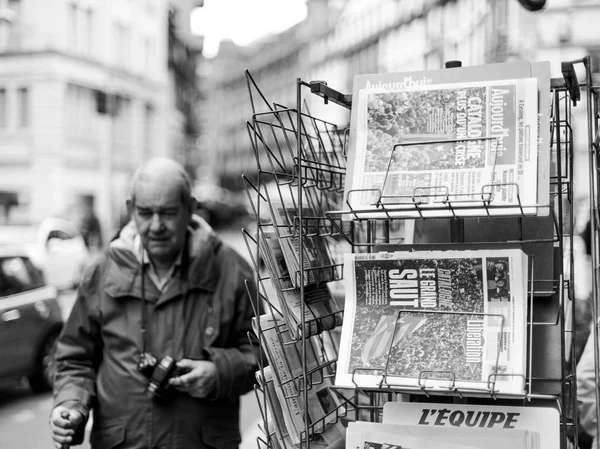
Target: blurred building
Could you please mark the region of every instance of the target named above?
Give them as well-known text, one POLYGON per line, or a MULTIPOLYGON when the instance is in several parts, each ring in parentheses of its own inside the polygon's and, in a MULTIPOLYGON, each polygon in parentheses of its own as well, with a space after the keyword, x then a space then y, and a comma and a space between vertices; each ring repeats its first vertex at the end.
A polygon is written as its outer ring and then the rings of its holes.
MULTIPOLYGON (((203 130, 198 144, 203 163, 199 168, 199 181, 209 184, 220 184, 226 188, 235 189, 241 187, 241 173, 251 174, 256 170, 255 156, 251 150, 246 123, 252 113, 245 70, 249 71, 268 101, 295 107, 296 97, 296 79, 308 73, 308 58, 311 42, 332 27, 340 9, 339 2, 327 0, 307 0, 307 19, 279 35, 267 37, 250 47, 239 47, 230 42, 222 42, 216 58, 203 61, 201 88, 203 101, 200 105, 199 114, 203 130)), ((258 110, 267 109, 259 96, 255 105, 258 110)))
POLYGON ((194 9, 203 6, 203 0, 170 0, 170 4, 168 28, 168 64, 169 74, 168 93, 171 112, 168 118, 168 138, 171 154, 184 165, 191 176, 195 178, 195 168, 200 162, 197 146, 197 141, 200 134, 199 120, 197 114, 197 109, 200 98, 198 79, 198 61, 202 50, 203 38, 192 34, 190 23, 190 15, 194 9))
MULTIPOLYGON (((522 39, 513 46, 518 57, 551 61, 552 77, 561 77, 560 62, 578 60, 587 55, 591 57, 593 81, 596 86, 600 85, 600 35, 597 31, 597 25, 600 21, 600 3, 596 0, 547 0, 547 6, 542 14, 534 13, 535 27, 528 26, 521 24, 522 39), (517 52, 518 47, 525 49, 517 52)), ((572 126, 574 145, 574 171, 582 176, 575 176, 574 186, 576 217, 575 232, 582 232, 589 217, 589 180, 586 173, 589 168, 589 155, 587 119, 585 93, 582 93, 582 99, 572 110, 572 126)), ((580 79, 584 76, 582 64, 575 64, 580 79)))
MULTIPOLYGON (((282 34, 244 49, 226 44, 213 60, 206 62, 212 68, 204 83, 205 88, 202 120, 207 131, 201 138, 201 149, 214 155, 212 177, 230 183, 242 173, 253 175, 256 165, 245 123, 250 117, 251 111, 244 72, 247 67, 267 98, 290 107, 296 107, 296 79, 300 76, 304 81, 325 80, 329 86, 343 93, 351 93, 353 76, 357 74, 442 68, 447 60, 459 60, 466 66, 518 59, 551 60, 553 77, 560 77, 560 61, 576 59, 588 54, 596 55, 596 65, 600 64, 600 35, 594 32, 600 13, 600 5, 595 0, 548 0, 543 11, 529 12, 516 0, 348 0, 343 2, 309 0, 307 20, 282 34)), ((312 114, 343 126, 349 122, 349 114, 341 108, 322 107, 323 101, 314 95, 307 99, 312 114)), ((578 134, 585 139, 585 131, 578 134)))
POLYGON ((128 181, 134 168, 145 158, 155 155, 176 155, 186 129, 176 112, 181 109, 175 94, 181 81, 176 75, 180 69, 179 41, 175 38, 174 13, 168 0, 146 0, 119 2, 96 0, 0 0, 0 208, 14 221, 36 221, 47 215, 58 214, 72 217, 80 203, 92 204, 107 233, 115 229, 123 213, 128 181))

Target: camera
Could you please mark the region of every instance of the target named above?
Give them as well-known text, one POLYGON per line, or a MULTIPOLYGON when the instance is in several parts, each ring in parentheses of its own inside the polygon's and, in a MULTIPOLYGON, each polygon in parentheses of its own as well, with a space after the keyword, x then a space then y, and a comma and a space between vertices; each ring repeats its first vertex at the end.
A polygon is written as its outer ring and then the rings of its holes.
POLYGON ((174 359, 168 356, 163 357, 160 361, 152 354, 145 352, 141 354, 137 369, 146 376, 149 380, 146 392, 151 397, 159 403, 166 403, 173 399, 176 390, 168 383, 170 379, 179 375, 179 370, 174 359))

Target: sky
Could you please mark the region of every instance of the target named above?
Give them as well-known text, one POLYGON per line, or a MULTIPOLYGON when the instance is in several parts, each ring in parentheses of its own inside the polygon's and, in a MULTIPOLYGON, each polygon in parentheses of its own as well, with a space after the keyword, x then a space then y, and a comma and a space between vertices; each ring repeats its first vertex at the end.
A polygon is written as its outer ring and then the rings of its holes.
POLYGON ((220 40, 230 39, 238 45, 245 46, 264 36, 281 32, 302 21, 306 16, 306 0, 205 0, 204 6, 193 11, 191 17, 191 26, 192 34, 204 35, 203 55, 208 58, 216 56, 220 40))

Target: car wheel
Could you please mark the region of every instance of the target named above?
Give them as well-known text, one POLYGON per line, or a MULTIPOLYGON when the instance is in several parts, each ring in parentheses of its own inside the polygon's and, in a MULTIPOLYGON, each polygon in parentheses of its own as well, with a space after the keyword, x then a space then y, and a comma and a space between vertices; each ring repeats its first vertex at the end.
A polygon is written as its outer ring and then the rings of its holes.
POLYGON ((29 378, 29 383, 32 390, 37 393, 51 390, 53 385, 55 369, 55 359, 56 343, 59 333, 58 331, 54 331, 47 336, 43 341, 36 357, 33 374, 29 378))

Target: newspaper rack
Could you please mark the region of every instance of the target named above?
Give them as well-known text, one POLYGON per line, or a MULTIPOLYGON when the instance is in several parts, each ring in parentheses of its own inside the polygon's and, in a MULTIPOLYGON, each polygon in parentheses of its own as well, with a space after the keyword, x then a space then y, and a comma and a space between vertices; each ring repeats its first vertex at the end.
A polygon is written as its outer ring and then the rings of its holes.
MULTIPOLYGON (((600 260, 599 246, 600 242, 600 218, 599 214, 600 202, 600 93, 600 86, 592 86, 591 63, 589 56, 580 61, 584 64, 586 71, 585 85, 589 88, 586 90, 587 110, 587 128, 588 136, 590 176, 589 180, 590 192, 591 258, 593 268, 592 279, 592 322, 594 323, 590 337, 594 343, 593 347, 595 375, 595 384, 599 386, 600 378, 600 359, 599 340, 600 310, 600 273, 598 269, 598 264, 600 260)), ((574 74, 573 66, 563 65, 563 72, 567 74, 571 84, 577 87, 577 78, 574 74)), ((596 414, 597 432, 600 428, 600 393, 596 387, 596 414)))
POLYGON ((496 145, 496 137, 485 136, 478 138, 448 139, 428 141, 419 141, 394 144, 391 149, 389 159, 386 166, 382 188, 358 189, 353 189, 348 192, 345 204, 348 210, 331 212, 328 217, 350 215, 356 220, 375 218, 379 215, 386 219, 401 218, 425 218, 429 217, 438 218, 445 216, 452 218, 471 216, 484 215, 488 217, 497 216, 496 212, 501 210, 504 215, 520 216, 533 215, 524 210, 540 209, 549 210, 550 206, 546 204, 532 204, 524 205, 521 201, 521 197, 518 183, 510 182, 500 182, 494 180, 494 171, 490 175, 490 179, 482 184, 479 192, 467 193, 456 193, 447 185, 422 185, 414 187, 410 193, 388 193, 390 171, 397 148, 448 143, 482 142, 490 141, 492 146, 496 145), (512 205, 494 203, 495 198, 494 189, 502 187, 515 190, 517 200, 516 204, 512 205), (353 208, 351 204, 352 196, 364 196, 369 191, 372 197, 371 204, 372 208, 367 209, 353 208))
MULTIPOLYGON (((596 179, 589 180, 592 187, 593 247, 596 253, 600 219, 598 214, 600 167, 596 152, 600 149, 600 89, 591 86, 589 57, 563 64, 564 79, 551 79, 552 108, 550 152, 554 170, 550 180, 550 203, 546 204, 516 204, 512 209, 507 234, 509 238, 468 241, 470 220, 482 220, 492 228, 507 217, 498 218, 494 209, 507 208, 506 204, 498 205, 483 191, 480 199, 472 204, 458 204, 447 189, 438 205, 423 207, 426 195, 439 196, 439 191, 423 187, 415 190, 407 202, 399 204, 379 190, 373 203, 382 214, 373 217, 373 210, 353 209, 344 194, 348 129, 312 116, 303 95, 305 89, 322 98, 327 107, 352 108, 352 95, 339 93, 321 81, 307 82, 297 79, 296 106, 292 108, 268 101, 249 72, 246 76, 253 115, 246 125, 258 168, 258 179, 243 178, 256 217, 257 229, 253 232, 245 231, 246 243, 254 261, 258 288, 268 313, 283 317, 281 307, 265 284, 269 279, 261 266, 262 251, 259 240, 264 227, 272 227, 280 239, 298 239, 300 268, 290 275, 297 278, 300 295, 304 297, 310 270, 330 270, 330 282, 341 280, 341 265, 336 253, 339 246, 346 245, 346 251, 378 251, 383 246, 392 244, 413 250, 465 243, 496 246, 516 245, 530 254, 527 329, 527 370, 522 374, 526 387, 522 395, 502 396, 497 394, 495 387, 498 375, 489 376, 487 388, 467 389, 454 387, 455 373, 430 371, 421 371, 417 387, 408 387, 389 382, 384 369, 377 388, 331 386, 333 392, 346 407, 336 409, 335 419, 380 421, 385 402, 409 397, 413 400, 482 404, 500 402, 514 405, 552 407, 560 413, 561 449, 569 447, 568 435, 577 443, 577 413, 575 383, 574 348, 566 342, 576 332, 567 317, 574 314, 573 240, 569 234, 573 228, 573 137, 571 125, 571 108, 580 98, 580 87, 587 88, 589 124, 590 158, 596 179), (404 239, 410 221, 421 223, 442 222, 451 229, 445 241, 421 242, 404 239), (326 240, 332 263, 306 269, 302 262, 304 241, 312 236, 326 240), (549 210, 546 227, 549 235, 530 235, 528 228, 536 224, 525 211, 525 207, 549 210), (286 216, 283 223, 273 222, 273 202, 287 200, 294 203, 298 213, 286 216), (547 257, 536 252, 537 246, 552 253, 549 275, 542 277, 537 270, 547 257), (445 376, 449 379, 447 388, 428 388, 427 379, 445 376), (585 85, 579 84, 572 65, 585 64, 587 78, 585 85), (303 209, 306 204, 311 206, 312 213, 307 215, 303 209), (465 216, 465 212, 477 211, 476 217, 465 216), (571 257, 563 263, 563 256, 568 253, 571 257)), ((282 380, 293 385, 295 393, 307 401, 308 390, 318 376, 335 367, 337 353, 335 345, 324 341, 329 332, 323 331, 315 335, 321 345, 316 358, 328 354, 317 368, 309 366, 306 357, 309 353, 308 334, 293 343, 302 362, 302 373, 291 380, 282 380)), ((259 447, 288 447, 285 442, 274 441, 277 432, 269 428, 268 403, 270 399, 262 385, 256 388, 265 428, 265 436, 257 441, 259 447)), ((300 447, 310 447, 316 429, 305 408, 305 426, 300 447)), ((596 269, 594 275, 594 316, 599 317, 597 302, 600 279, 596 269)), ((258 326, 256 343, 260 346, 264 330, 258 326)), ((290 345, 289 339, 278 333, 282 346, 290 345)), ((596 343, 596 360, 600 359, 596 343)))

